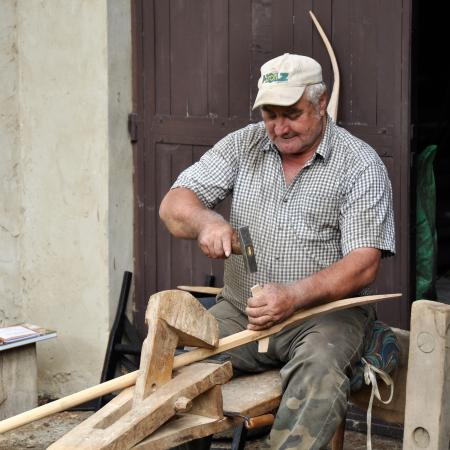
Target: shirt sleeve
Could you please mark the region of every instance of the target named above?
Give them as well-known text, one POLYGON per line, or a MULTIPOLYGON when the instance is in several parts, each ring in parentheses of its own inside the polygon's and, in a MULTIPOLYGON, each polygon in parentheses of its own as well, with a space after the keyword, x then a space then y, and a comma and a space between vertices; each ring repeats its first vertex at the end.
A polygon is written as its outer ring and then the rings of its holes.
POLYGON ((395 255, 395 235, 391 184, 385 166, 381 163, 372 163, 360 172, 351 180, 347 188, 341 208, 340 223, 343 256, 358 248, 369 247, 381 249, 383 257, 395 255))
POLYGON ((206 207, 212 208, 232 192, 238 169, 238 152, 239 146, 233 133, 225 137, 203 155, 198 162, 189 167, 181 173, 171 188, 184 187, 192 190, 206 207))

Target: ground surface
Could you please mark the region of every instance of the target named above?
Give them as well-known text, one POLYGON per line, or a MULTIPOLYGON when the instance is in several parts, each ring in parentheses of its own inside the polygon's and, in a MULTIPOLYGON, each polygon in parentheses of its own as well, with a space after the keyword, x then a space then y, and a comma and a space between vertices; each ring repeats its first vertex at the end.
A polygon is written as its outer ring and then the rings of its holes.
MULTIPOLYGON (((63 412, 55 415, 49 418, 42 419, 33 423, 12 431, 0 436, 0 450, 10 450, 33 449, 43 450, 91 414, 90 412, 63 412)), ((352 432, 346 432, 344 450, 361 450, 365 449, 366 437, 364 434, 352 432)), ((377 436, 373 436, 373 450, 401 450, 402 446, 400 441, 377 436)), ((212 445, 212 449, 230 449, 230 440, 215 440, 212 445)), ((245 448, 248 450, 256 450, 260 448, 260 440, 253 440, 248 442, 245 448)))

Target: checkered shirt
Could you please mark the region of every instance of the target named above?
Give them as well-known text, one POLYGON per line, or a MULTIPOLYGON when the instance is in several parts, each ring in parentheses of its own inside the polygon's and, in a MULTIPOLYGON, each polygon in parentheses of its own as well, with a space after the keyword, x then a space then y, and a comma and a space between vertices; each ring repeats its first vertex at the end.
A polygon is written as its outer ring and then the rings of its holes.
POLYGON ((252 124, 228 135, 220 141, 196 163, 181 173, 173 187, 185 187, 193 191, 207 208, 212 208, 228 195, 232 195, 230 222, 233 227, 249 226, 255 250, 258 272, 247 275, 242 256, 231 255, 225 262, 224 287, 221 296, 244 312, 251 288, 254 284, 271 282, 288 283, 306 277, 332 264, 357 248, 372 247, 382 250, 383 257, 395 253, 394 227, 391 186, 385 166, 375 151, 367 144, 336 125, 328 116, 324 135, 316 152, 288 187, 285 182, 280 155, 268 137, 263 123, 252 124))

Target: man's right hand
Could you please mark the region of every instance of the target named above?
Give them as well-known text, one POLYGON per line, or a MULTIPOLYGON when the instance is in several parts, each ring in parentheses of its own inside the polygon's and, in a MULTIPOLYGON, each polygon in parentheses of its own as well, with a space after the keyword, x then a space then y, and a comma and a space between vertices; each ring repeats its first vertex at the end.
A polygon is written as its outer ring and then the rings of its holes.
POLYGON ((197 239, 199 247, 205 255, 211 258, 218 259, 228 258, 231 253, 239 253, 240 249, 239 242, 236 230, 233 229, 229 223, 224 220, 214 220, 208 223, 205 223, 200 232, 197 239))
POLYGON ((168 229, 175 237, 187 239, 196 239, 202 252, 207 256, 211 258, 225 258, 229 257, 231 253, 240 254, 240 248, 238 234, 222 216, 215 212, 205 207, 194 193, 188 189, 184 188, 178 188, 170 191, 166 194, 160 206, 160 216, 168 229))

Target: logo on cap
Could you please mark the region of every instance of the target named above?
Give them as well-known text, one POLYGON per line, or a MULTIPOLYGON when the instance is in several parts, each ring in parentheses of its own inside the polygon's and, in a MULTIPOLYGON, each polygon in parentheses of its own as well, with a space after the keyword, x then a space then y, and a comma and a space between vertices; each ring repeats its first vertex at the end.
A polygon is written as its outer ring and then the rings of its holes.
POLYGON ((285 72, 274 72, 263 75, 263 78, 262 83, 270 83, 287 82, 288 80, 288 76, 289 74, 285 72))

